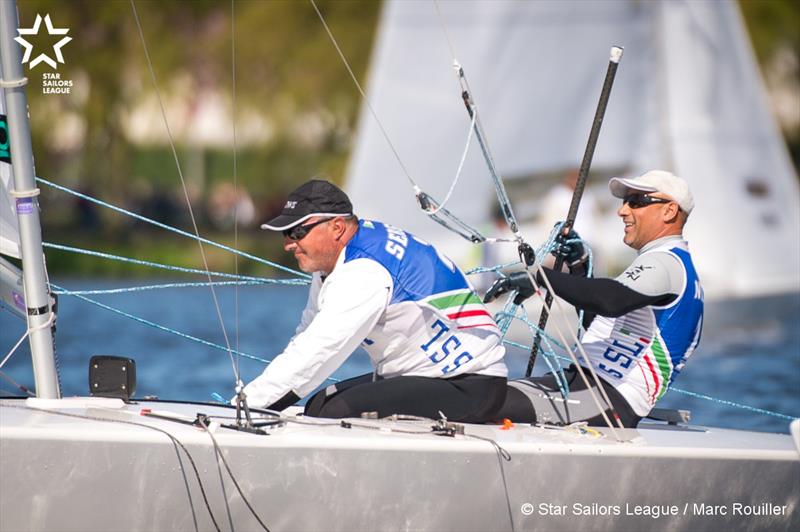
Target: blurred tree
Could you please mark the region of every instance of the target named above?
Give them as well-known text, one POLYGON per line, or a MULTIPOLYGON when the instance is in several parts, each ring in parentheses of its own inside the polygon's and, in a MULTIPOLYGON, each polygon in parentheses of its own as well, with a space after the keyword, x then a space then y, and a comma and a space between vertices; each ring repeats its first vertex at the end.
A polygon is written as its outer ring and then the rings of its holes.
POLYGON ((800 3, 796 0, 739 0, 740 5, 754 48, 771 95, 772 104, 777 114, 797 172, 800 178, 800 3))
MULTIPOLYGON (((252 155, 261 162, 262 173, 238 176, 242 182, 253 182, 262 191, 262 181, 288 181, 304 178, 308 160, 327 161, 339 179, 343 171, 349 138, 355 126, 360 98, 310 3, 293 0, 198 0, 136 1, 135 6, 184 173, 205 172, 204 147, 191 140, 199 135, 190 119, 209 95, 217 95, 228 118, 232 107, 232 9, 235 26, 236 120, 257 124, 250 138, 262 139, 258 147, 238 139, 242 158, 252 155), (280 158, 275 172, 269 168, 271 160, 251 154, 257 150, 280 158)), ((37 14, 50 14, 55 27, 69 28, 72 39, 63 49, 65 63, 57 68, 61 78, 74 80, 71 95, 41 94, 42 73, 52 71, 46 64, 32 69, 29 96, 38 173, 75 188, 91 189, 112 202, 124 204, 132 198, 131 190, 149 190, 153 187, 136 187, 135 180, 146 178, 160 187, 178 185, 177 170, 170 154, 156 167, 137 161, 149 153, 166 151, 164 129, 148 65, 130 2, 90 0, 19 0, 20 26, 31 27, 37 14), (131 131, 137 127, 153 138, 131 138, 131 131), (133 174, 133 168, 146 169, 150 175, 133 174)), ((380 3, 366 0, 316 1, 357 74, 362 78, 367 64, 380 3)), ((37 44, 46 47, 55 39, 41 30, 37 44)), ((232 122, 214 124, 231 139, 232 122)), ((209 179, 230 179, 233 170, 210 166, 224 173, 209 179)), ((230 144, 216 147, 230 152, 230 144)))

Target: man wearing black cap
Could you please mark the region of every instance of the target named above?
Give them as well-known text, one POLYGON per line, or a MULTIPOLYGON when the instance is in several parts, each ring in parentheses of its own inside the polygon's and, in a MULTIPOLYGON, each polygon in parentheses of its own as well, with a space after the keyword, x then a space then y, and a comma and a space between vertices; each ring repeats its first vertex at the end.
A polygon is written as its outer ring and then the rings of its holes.
POLYGON ((301 270, 313 274, 308 302, 294 337, 284 351, 243 390, 250 405, 281 410, 315 390, 360 345, 369 353, 375 372, 330 386, 310 398, 305 414, 321 417, 354 417, 368 411, 379 415, 406 414, 437 418, 441 414, 454 421, 481 422, 493 419, 505 399, 507 371, 499 328, 460 270, 430 245, 398 228, 375 221, 357 219, 347 194, 327 181, 315 179, 304 184, 290 194, 281 214, 261 228, 283 232, 285 250, 294 254, 301 270))
MULTIPOLYGON (((557 295, 576 307, 586 311, 584 322, 587 329, 581 340, 581 345, 612 404, 604 406, 610 418, 616 413, 625 427, 635 427, 665 393, 700 341, 703 312, 703 293, 682 231, 695 202, 685 180, 669 172, 654 170, 634 178, 612 178, 609 183, 611 194, 623 200, 618 213, 624 224, 624 242, 639 253, 634 261, 617 279, 593 279, 545 269, 548 280, 557 295)), ((596 426, 606 424, 574 364, 564 372, 570 395, 563 397, 556 377, 552 374, 510 382, 506 402, 499 415, 515 421, 566 424, 584 420, 596 426)), ((490 301, 503 293, 516 290, 516 304, 533 295, 534 290, 526 273, 522 272, 497 281, 486 294, 485 300, 490 301)), ((587 257, 580 242, 571 242, 556 249, 555 253, 563 255, 572 272, 584 272, 582 263, 587 257)), ((574 351, 578 361, 585 368, 587 364, 579 351, 574 351)), ((597 386, 589 374, 590 388, 597 386)), ((539 275, 538 284, 546 286, 539 275)))

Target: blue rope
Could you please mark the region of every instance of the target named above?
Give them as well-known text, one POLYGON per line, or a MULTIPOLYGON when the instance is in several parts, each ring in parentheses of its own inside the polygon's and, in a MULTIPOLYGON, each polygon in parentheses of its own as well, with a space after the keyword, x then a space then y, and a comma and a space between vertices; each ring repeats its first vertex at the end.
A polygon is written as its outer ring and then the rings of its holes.
MULTIPOLYGON (((86 297, 80 294, 51 283, 51 285, 57 289, 60 294, 77 297, 79 299, 143 324, 196 342, 217 349, 228 352, 227 347, 189 335, 128 313, 86 297)), ((261 362, 268 364, 272 361, 265 359, 244 352, 232 351, 235 354, 261 362)))
MULTIPOLYGON (((158 263, 136 259, 100 252, 46 242, 42 246, 54 249, 92 256, 112 260, 145 266, 173 271, 206 275, 207 271, 203 270, 166 265, 158 263)), ((273 282, 283 284, 309 284, 310 280, 303 278, 295 280, 280 281, 263 278, 239 275, 220 272, 209 272, 212 276, 259 282, 273 282)))
POLYGON ((167 225, 92 197, 56 184, 39 177, 36 177, 37 181, 58 190, 96 204, 155 226, 175 233, 230 252, 255 261, 265 265, 273 267, 301 278, 310 279, 310 275, 306 274, 267 260, 215 242, 167 225))
POLYGON ((780 413, 726 400, 720 399, 690 391, 674 387, 669 387, 667 392, 674 391, 686 395, 714 402, 721 404, 746 410, 761 414, 769 415, 791 421, 798 418, 795 415, 795 417, 780 413))
MULTIPOLYGON (((227 353, 229 348, 179 331, 178 331, 134 315, 104 304, 84 296, 80 294, 51 283, 51 286, 57 289, 59 294, 77 297, 79 299, 137 322, 162 331, 223 351, 227 353)), ((273 360, 266 359, 247 353, 231 349, 231 353, 263 363, 266 365, 270 364, 273 360)), ((332 382, 336 383, 341 381, 334 378, 327 378, 332 382)))
POLYGON ((59 290, 53 290, 54 294, 63 295, 107 295, 138 292, 152 290, 175 288, 187 288, 215 286, 262 286, 268 284, 296 285, 307 284, 305 281, 295 280, 281 280, 265 279, 262 281, 227 281, 210 283, 205 282, 172 283, 111 289, 81 290, 66 292, 59 290))

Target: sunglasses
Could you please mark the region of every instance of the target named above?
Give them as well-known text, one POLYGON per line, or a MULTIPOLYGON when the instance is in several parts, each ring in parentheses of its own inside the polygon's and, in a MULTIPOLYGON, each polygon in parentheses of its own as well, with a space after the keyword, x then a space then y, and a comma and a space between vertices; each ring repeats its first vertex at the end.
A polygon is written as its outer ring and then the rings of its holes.
POLYGON ((665 203, 669 203, 673 200, 654 197, 644 194, 628 194, 623 199, 623 205, 627 204, 631 209, 636 209, 648 206, 654 204, 665 203))
POLYGON ((319 220, 310 224, 302 225, 298 225, 282 231, 283 235, 293 241, 299 241, 306 237, 312 229, 318 225, 332 220, 334 218, 324 218, 326 219, 319 220))

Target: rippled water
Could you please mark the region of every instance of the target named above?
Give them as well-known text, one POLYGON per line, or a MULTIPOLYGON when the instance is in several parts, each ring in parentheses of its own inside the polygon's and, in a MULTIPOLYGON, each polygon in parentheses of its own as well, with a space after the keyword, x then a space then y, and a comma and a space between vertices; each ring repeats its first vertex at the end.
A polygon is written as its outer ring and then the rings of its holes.
MULTIPOLYGON (((708 303, 702 343, 674 384, 675 388, 720 399, 715 402, 670 390, 660 403, 659 407, 690 409, 696 424, 787 433, 789 420, 721 403, 725 400, 800 418, 800 293, 754 300, 708 303)), ((63 395, 87 394, 88 388, 88 360, 94 354, 125 355, 137 360, 137 396, 154 395, 166 399, 212 400, 211 393, 232 396, 234 368, 227 352, 190 341, 130 320, 71 296, 60 297, 57 342, 63 395)), ((238 335, 233 288, 217 289, 230 343, 240 351, 269 359, 278 354, 292 335, 307 295, 303 287, 270 286, 239 288, 238 335)), ((220 345, 226 344, 208 288, 174 288, 165 290, 89 297, 137 316, 220 345)), ((33 383, 28 348, 24 345, 1 370, 14 380, 32 389, 33 383)), ((24 332, 23 323, 1 310, 0 315, 0 354, 4 355, 24 332)), ((365 353, 355 353, 333 376, 342 379, 372 370, 365 353)), ((71 290, 125 286, 119 282, 54 281, 71 290)), ((511 349, 507 360, 513 377, 523 374, 528 353, 511 349)), ((242 377, 246 382, 261 373, 264 363, 243 358, 239 361, 242 377)), ((2 379, 0 389, 3 394, 18 394, 14 386, 2 379)))

